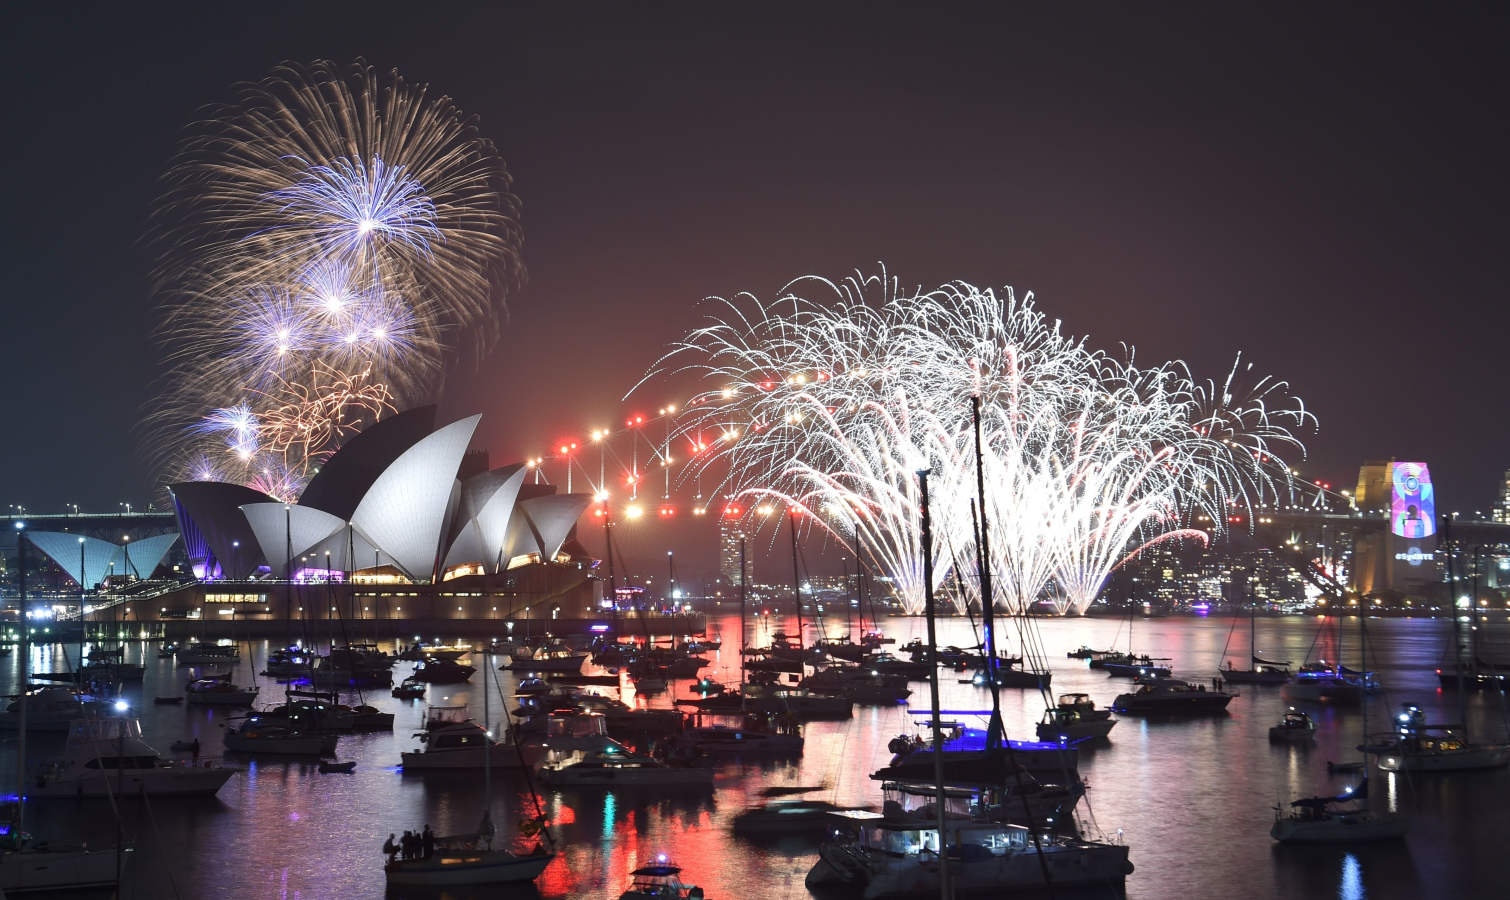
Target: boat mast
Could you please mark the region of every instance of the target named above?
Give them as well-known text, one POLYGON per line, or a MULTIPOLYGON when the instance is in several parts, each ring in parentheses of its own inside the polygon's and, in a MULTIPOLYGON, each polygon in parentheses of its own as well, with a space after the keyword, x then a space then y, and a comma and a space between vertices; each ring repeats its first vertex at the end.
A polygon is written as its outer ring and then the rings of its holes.
POLYGON ((1453 564, 1455 553, 1451 538, 1451 518, 1446 512, 1441 515, 1441 526, 1442 542, 1447 549, 1447 579, 1449 587, 1449 606, 1452 618, 1455 656, 1456 682, 1459 720, 1466 733, 1466 705, 1462 650, 1461 626, 1457 605, 1457 587, 1455 581, 1453 564))
POLYGON ((800 663, 804 644, 804 632, 802 602, 800 592, 800 575, 798 563, 798 554, 795 530, 798 513, 796 507, 792 507, 788 512, 789 522, 789 533, 793 572, 794 599, 797 619, 797 643, 800 663))
MULTIPOLYGON (((977 492, 980 508, 979 534, 977 543, 979 576, 985 643, 987 683, 991 692, 992 710, 988 726, 986 746, 988 750, 999 748, 1003 742, 1004 727, 1001 713, 997 655, 995 637, 988 519, 986 515, 980 413, 980 398, 978 394, 971 397, 972 420, 974 433, 977 492)), ((937 668, 936 650, 930 650, 930 658, 937 668)), ((927 569, 931 572, 931 556, 925 559, 927 569)), ((931 578, 927 586, 931 592, 931 578)))
POLYGON ((30 652, 28 607, 27 596, 24 523, 16 522, 17 557, 21 642, 18 751, 17 749, 17 813, 14 833, 18 838, 24 831, 26 773, 27 713, 29 689, 29 656, 30 652))
POLYGON ((741 537, 739 543, 739 557, 740 561, 739 580, 740 624, 740 646, 738 655, 740 662, 740 684, 743 685, 745 681, 745 656, 744 649, 747 645, 746 632, 746 539, 741 537))
POLYGON ((921 543, 925 600, 925 612, 930 664, 930 686, 932 743, 936 794, 935 800, 941 899, 949 900, 950 894, 945 810, 946 798, 943 776, 943 743, 940 704, 939 669, 936 658, 936 637, 935 604, 933 588, 932 537, 928 493, 928 469, 918 471, 921 505, 921 543))

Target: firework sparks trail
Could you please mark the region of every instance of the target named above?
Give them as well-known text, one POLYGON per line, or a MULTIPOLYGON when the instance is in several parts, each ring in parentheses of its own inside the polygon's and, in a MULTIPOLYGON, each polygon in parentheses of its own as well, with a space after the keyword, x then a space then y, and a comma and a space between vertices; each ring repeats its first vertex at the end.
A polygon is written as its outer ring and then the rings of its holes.
POLYGON ((153 275, 162 313, 159 330, 166 366, 161 395, 147 421, 148 446, 166 478, 207 473, 278 488, 280 496, 297 495, 313 463, 329 453, 346 430, 317 425, 332 408, 354 407, 371 416, 430 400, 457 352, 481 353, 496 340, 508 296, 523 279, 518 205, 508 173, 491 142, 447 99, 391 73, 384 79, 368 66, 317 62, 308 66, 283 64, 260 82, 237 86, 235 102, 217 108, 193 125, 165 177, 165 191, 153 215, 153 237, 159 258, 153 275), (236 429, 222 413, 243 408, 264 427, 236 429))
POLYGON ((856 537, 873 565, 892 578, 907 610, 921 609, 923 594, 915 472, 931 468, 939 532, 968 537, 935 544, 935 588, 957 583, 956 606, 981 601, 973 559, 974 437, 968 404, 972 394, 982 398, 982 453, 996 601, 1012 612, 1051 598, 1061 611, 1083 612, 1116 566, 1154 541, 1207 536, 1188 525, 1200 513, 1222 528, 1230 510, 1286 495, 1290 486, 1283 456, 1304 451, 1291 429, 1314 421, 1280 381, 1260 380, 1246 393, 1237 388, 1239 364, 1221 385, 1196 383, 1181 362, 1146 368, 1092 349, 1043 315, 1032 299, 955 282, 930 291, 904 291, 884 273, 837 282, 807 277, 787 285, 776 302, 764 304, 749 294, 714 301, 713 322, 690 333, 650 374, 698 371, 714 386, 686 405, 679 428, 729 436, 697 459, 694 475, 727 466, 721 493, 757 497, 810 513, 806 520, 846 541, 856 537))

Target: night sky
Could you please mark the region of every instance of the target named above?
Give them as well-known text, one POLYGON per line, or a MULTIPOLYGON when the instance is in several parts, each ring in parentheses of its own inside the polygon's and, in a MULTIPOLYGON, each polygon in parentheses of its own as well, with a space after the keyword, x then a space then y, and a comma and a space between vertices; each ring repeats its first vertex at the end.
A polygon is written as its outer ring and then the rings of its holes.
POLYGON ((1429 461, 1445 509, 1487 509, 1510 457, 1506 394, 1505 239, 1507 235, 1506 7, 1458 15, 1433 5, 1385 12, 1371 5, 1039 4, 1015 13, 992 5, 650 4, 633 11, 571 3, 475 10, 459 4, 203 4, 177 13, 120 3, 10 7, 0 57, 7 87, 3 353, 11 374, 0 501, 53 512, 69 501, 101 509, 154 496, 134 428, 157 373, 142 231, 162 171, 195 111, 284 60, 365 58, 454 97, 501 149, 522 200, 528 282, 491 357, 452 376, 442 400, 444 414, 486 413, 480 437, 499 464, 678 397, 670 388, 619 401, 669 341, 695 322, 700 298, 748 289, 767 296, 797 274, 887 270, 927 287, 952 278, 1033 291, 1044 309, 1103 348, 1130 341, 1143 359, 1187 358, 1199 374, 1222 377, 1235 351, 1288 380, 1320 420, 1305 472, 1349 487, 1362 459, 1394 456, 1429 461))

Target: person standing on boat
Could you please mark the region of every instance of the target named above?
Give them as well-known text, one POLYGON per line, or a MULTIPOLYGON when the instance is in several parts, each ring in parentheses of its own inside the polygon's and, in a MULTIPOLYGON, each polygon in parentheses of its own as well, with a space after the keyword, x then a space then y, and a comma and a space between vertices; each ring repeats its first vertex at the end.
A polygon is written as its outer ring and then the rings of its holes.
POLYGON ((433 856, 435 844, 435 839, 434 834, 427 822, 421 835, 423 858, 428 859, 433 856))
POLYGON ((395 837, 394 833, 390 833, 382 848, 388 859, 390 865, 395 863, 399 847, 395 842, 395 837))

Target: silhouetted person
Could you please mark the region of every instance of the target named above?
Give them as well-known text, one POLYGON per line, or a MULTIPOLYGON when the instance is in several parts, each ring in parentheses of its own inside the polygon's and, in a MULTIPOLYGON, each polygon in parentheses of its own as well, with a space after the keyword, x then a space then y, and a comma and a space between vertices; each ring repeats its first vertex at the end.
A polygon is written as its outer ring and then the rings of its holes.
POLYGON ((422 844, 423 858, 428 859, 433 856, 435 844, 435 837, 428 823, 426 824, 422 834, 422 844))
POLYGON ((406 861, 415 857, 415 836, 411 830, 406 830, 401 839, 401 850, 402 856, 406 861))
POLYGON ((400 848, 395 842, 395 837, 394 833, 390 833, 382 848, 384 853, 388 858, 390 864, 394 862, 400 848))

